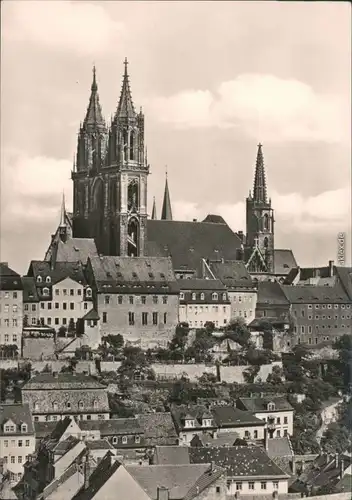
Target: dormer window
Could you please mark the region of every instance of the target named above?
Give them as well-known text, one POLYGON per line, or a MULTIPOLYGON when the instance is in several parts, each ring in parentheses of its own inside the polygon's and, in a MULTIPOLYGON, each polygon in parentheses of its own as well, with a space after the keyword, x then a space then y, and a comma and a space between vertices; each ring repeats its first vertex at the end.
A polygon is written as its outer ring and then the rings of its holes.
POLYGON ((192 293, 192 300, 196 300, 196 293, 192 293))
POLYGON ((56 401, 55 400, 52 404, 53 410, 56 411, 58 410, 58 402, 56 401))
POLYGON ((23 423, 21 426, 21 432, 23 433, 27 433, 27 424, 23 423))
POLYGON ((275 411, 275 403, 271 402, 269 403, 268 403, 267 407, 268 411, 275 411))
POLYGON ((43 296, 49 296, 49 288, 45 287, 43 289, 43 296))
POLYGON ((205 294, 203 293, 201 293, 200 297, 202 301, 205 300, 205 294))
POLYGON ((84 404, 83 401, 79 401, 78 405, 79 409, 83 409, 84 408, 84 404))
POLYGON ((71 403, 68 401, 67 401, 65 406, 66 406, 67 409, 71 409, 71 403))
POLYGON ((188 418, 186 419, 185 420, 185 427, 188 428, 193 428, 195 427, 195 423, 194 419, 190 419, 188 418))
POLYGON ((180 292, 180 300, 184 300, 184 293, 182 292, 180 292))
POLYGON ((209 418, 203 418, 202 422, 202 426, 205 427, 211 427, 212 425, 212 420, 209 418))
POLYGON ((87 287, 86 292, 86 296, 88 297, 92 297, 92 289, 89 287, 87 287))
POLYGON ((41 276, 37 276, 37 283, 42 283, 42 277, 41 276))
POLYGON ((95 400, 93 402, 93 406, 96 410, 98 407, 98 402, 99 401, 95 400))
POLYGON ((45 281, 47 282, 45 283, 51 283, 51 277, 49 276, 47 276, 45 281))
POLYGON ((14 423, 12 421, 8 421, 4 426, 4 432, 7 433, 11 433, 15 432, 16 428, 14 423))
POLYGON ((218 294, 214 292, 213 294, 212 292, 212 300, 218 300, 218 294))
POLYGON ((222 300, 225 301, 226 301, 226 297, 227 299, 226 294, 227 293, 223 293, 222 296, 222 300))
POLYGON ((34 409, 35 411, 39 410, 39 405, 37 401, 36 400, 33 404, 34 409))

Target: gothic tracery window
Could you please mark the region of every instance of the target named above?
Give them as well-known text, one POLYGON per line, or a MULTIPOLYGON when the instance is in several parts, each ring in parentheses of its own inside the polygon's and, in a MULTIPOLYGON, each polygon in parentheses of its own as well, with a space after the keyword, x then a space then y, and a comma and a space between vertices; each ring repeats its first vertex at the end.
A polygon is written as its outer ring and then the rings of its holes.
POLYGON ((134 218, 133 218, 129 221, 128 228, 128 255, 134 257, 138 256, 138 221, 134 218))
POLYGON ((263 221, 263 230, 265 231, 269 231, 269 219, 268 214, 264 214, 263 221))
POLYGON ((137 181, 133 180, 128 186, 128 210, 133 211, 137 211, 139 207, 139 186, 137 181))

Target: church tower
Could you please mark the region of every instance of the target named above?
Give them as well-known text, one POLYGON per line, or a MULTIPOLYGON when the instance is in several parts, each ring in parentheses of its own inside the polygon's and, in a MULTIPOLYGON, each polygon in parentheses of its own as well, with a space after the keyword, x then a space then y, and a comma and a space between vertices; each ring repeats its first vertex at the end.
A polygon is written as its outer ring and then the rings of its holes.
POLYGON ((85 163, 79 162, 77 154, 77 166, 73 176, 74 183, 80 180, 85 189, 75 189, 74 194, 76 200, 74 206, 77 222, 74 237, 94 237, 98 252, 105 255, 140 256, 145 255, 147 216, 147 179, 149 168, 144 153, 144 116, 141 111, 136 113, 132 99, 127 68, 128 63, 126 58, 121 93, 116 112, 107 131, 101 112, 94 72, 91 97, 86 119, 83 125, 87 122, 101 138, 101 142, 90 143, 85 137, 85 144, 85 163), (84 222, 78 224, 82 217, 84 222))
POLYGON ((247 263, 249 271, 255 273, 270 273, 274 272, 274 212, 271 206, 271 199, 267 199, 267 190, 262 145, 259 143, 257 153, 254 182, 253 196, 249 192, 249 196, 246 201, 246 210, 247 246, 250 250, 250 257, 247 263))

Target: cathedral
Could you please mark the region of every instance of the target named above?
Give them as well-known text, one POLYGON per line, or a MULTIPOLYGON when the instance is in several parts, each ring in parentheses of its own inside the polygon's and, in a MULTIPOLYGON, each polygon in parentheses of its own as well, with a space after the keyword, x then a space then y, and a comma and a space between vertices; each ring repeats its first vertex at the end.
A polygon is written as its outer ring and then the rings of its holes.
POLYGON ((274 210, 268 197, 262 145, 258 145, 253 189, 246 200, 246 236, 241 231, 234 233, 221 216, 210 214, 202 221, 174 221, 172 215, 172 207, 167 176, 160 220, 157 217, 155 197, 150 218, 148 214, 147 203, 147 192, 148 176, 150 171, 144 137, 144 115, 141 108, 137 112, 133 102, 128 71, 128 62, 125 58, 121 92, 115 114, 108 126, 104 118, 99 98, 96 72, 94 67, 89 103, 85 117, 79 128, 77 150, 72 171, 73 191, 73 214, 67 213, 63 202, 60 225, 46 254, 46 260, 53 258, 54 250, 56 259, 61 260, 59 246, 71 245, 84 259, 94 251, 99 255, 130 257, 171 257, 176 278, 206 277, 210 261, 243 261, 254 280, 282 280, 297 264, 291 250, 274 248, 274 210))

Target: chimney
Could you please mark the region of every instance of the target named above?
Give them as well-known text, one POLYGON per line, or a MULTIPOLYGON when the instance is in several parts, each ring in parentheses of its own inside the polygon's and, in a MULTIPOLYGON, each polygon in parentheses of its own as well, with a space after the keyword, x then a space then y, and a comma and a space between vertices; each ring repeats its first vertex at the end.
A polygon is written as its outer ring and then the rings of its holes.
POLYGON ((340 463, 340 478, 341 480, 344 476, 345 470, 345 463, 343 458, 341 458, 340 463))
POLYGON ((329 260, 329 277, 333 277, 334 273, 334 262, 333 260, 329 260))
POLYGON ((268 433, 268 429, 266 427, 264 430, 264 448, 266 452, 267 452, 269 448, 268 443, 269 437, 268 433))
POLYGON ((166 487, 160 486, 162 487, 157 487, 157 500, 169 500, 169 491, 166 487))

